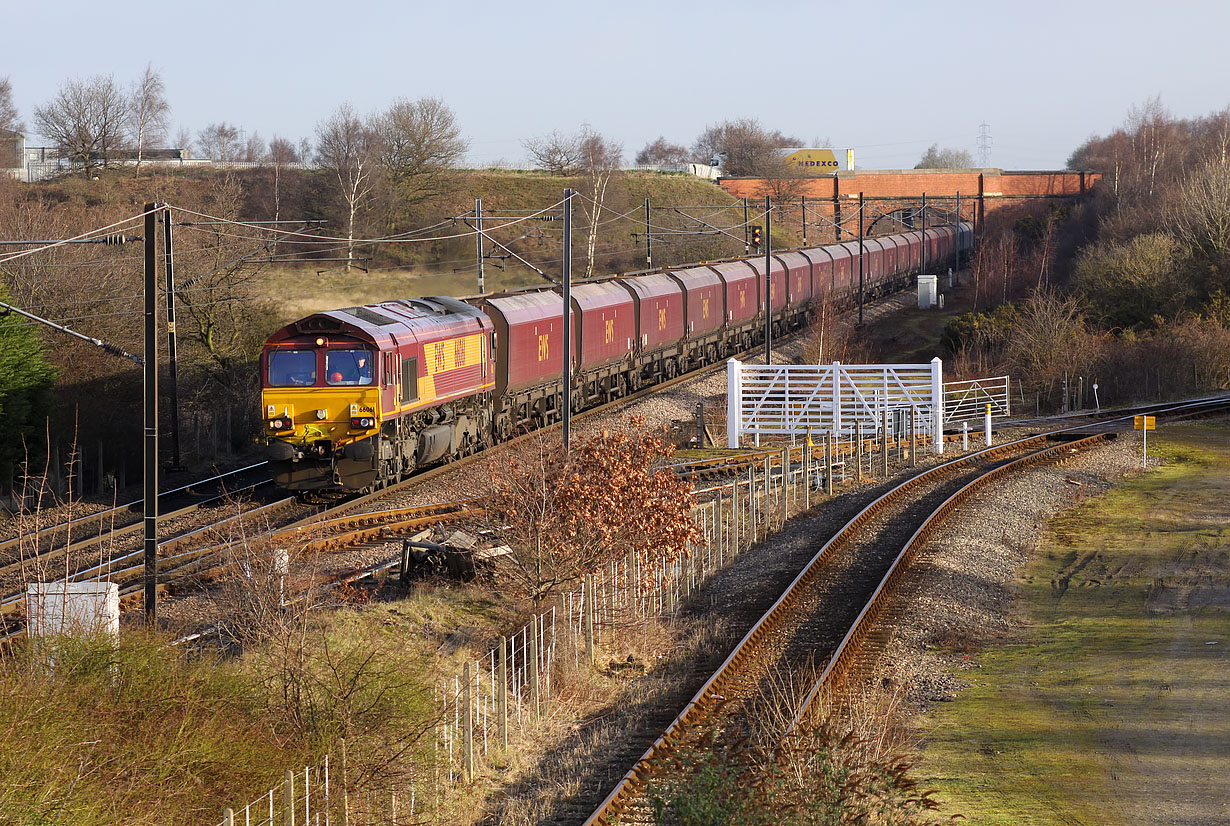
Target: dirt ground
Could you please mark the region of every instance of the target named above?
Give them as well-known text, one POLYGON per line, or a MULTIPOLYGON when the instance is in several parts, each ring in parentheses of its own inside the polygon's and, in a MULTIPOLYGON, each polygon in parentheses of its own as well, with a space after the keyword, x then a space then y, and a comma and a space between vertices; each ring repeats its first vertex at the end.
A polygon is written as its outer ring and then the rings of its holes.
POLYGON ((923 784, 939 790, 946 814, 962 814, 970 824, 1230 824, 1230 422, 1166 427, 1150 445, 1162 461, 1141 475, 1139 438, 1128 436, 1114 446, 1002 484, 962 509, 932 545, 884 669, 910 687, 915 727, 924 749, 923 784))

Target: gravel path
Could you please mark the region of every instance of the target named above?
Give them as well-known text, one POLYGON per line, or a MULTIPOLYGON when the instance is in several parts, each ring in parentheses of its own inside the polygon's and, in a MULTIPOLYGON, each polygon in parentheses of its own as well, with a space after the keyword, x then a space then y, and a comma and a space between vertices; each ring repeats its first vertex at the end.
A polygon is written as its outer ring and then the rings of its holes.
POLYGON ((933 703, 951 700, 961 684, 949 672, 970 662, 959 654, 948 656, 935 648, 940 643, 951 649, 980 646, 1015 635, 1012 585, 1040 541, 1049 519, 1083 499, 1103 492, 1128 475, 1139 471, 1139 447, 1132 438, 1121 438, 1065 460, 1063 464, 1038 466, 991 485, 956 508, 919 555, 907 594, 898 600, 890 641, 886 645, 878 672, 870 676, 872 684, 904 680, 911 686, 909 697, 915 712, 926 711, 933 703))

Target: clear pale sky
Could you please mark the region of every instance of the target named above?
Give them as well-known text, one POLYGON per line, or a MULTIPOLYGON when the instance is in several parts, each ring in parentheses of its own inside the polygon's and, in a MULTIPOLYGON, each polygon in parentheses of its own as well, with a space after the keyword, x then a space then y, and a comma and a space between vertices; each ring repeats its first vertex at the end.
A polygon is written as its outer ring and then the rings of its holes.
POLYGON ((1218 0, 1015 2, 789 2, 775 0, 601 3, 540 0, 533 2, 335 2, 142 2, 112 5, 63 0, 42 10, 10 0, 4 7, 0 76, 8 75, 29 132, 34 107, 49 100, 66 78, 110 73, 126 87, 150 61, 163 75, 172 109, 172 133, 223 120, 264 136, 313 137, 316 123, 347 99, 361 112, 380 110, 397 97, 440 96, 456 111, 474 162, 523 159, 522 139, 556 130, 575 131, 583 122, 623 143, 627 159, 657 135, 688 146, 707 124, 749 116, 811 144, 817 137, 838 148, 855 147, 859 168, 910 168, 931 143, 975 152, 980 122, 987 122, 993 141, 989 164, 1008 169, 1059 168, 1086 136, 1113 131, 1131 107, 1155 95, 1180 118, 1202 115, 1230 105, 1229 5, 1218 0))

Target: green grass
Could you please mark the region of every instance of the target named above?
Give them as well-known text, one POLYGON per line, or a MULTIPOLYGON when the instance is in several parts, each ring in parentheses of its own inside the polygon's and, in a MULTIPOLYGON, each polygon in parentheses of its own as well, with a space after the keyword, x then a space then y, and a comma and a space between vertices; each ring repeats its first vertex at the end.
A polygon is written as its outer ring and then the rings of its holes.
POLYGON ((1160 431, 1155 443, 1169 463, 1057 517, 1020 583, 1021 641, 984 651, 976 657, 977 668, 959 672, 974 684, 932 716, 933 729, 921 769, 955 810, 966 815, 970 824, 1107 824, 1149 822, 1216 822, 1230 794, 1230 677, 1230 583, 1226 574, 1230 535, 1230 430, 1224 425, 1180 425, 1160 431))
MULTIPOLYGON (((34 649, 0 659, 0 823, 76 826, 207 824, 219 821, 224 806, 241 807, 278 783, 285 770, 316 764, 324 753, 338 754, 338 739, 347 737, 352 781, 371 789, 370 776, 404 788, 411 768, 430 775, 435 704, 431 695, 430 665, 438 642, 423 634, 416 619, 384 604, 314 615, 307 623, 289 623, 238 658, 211 653, 193 655, 137 633, 125 633, 115 646, 100 640, 60 646, 51 657, 34 649)), ((445 610, 437 619, 452 623, 454 614, 445 610)))

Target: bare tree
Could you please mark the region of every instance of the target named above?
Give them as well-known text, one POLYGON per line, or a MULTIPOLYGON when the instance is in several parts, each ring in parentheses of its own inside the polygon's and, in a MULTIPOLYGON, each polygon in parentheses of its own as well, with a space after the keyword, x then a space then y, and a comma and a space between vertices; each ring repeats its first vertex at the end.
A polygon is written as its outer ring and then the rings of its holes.
POLYGON ((159 73, 149 63, 141 76, 134 84, 129 99, 129 110, 127 118, 128 133, 136 153, 136 165, 139 169, 148 146, 165 140, 167 131, 170 108, 165 96, 165 85, 159 73))
POLYGON ((586 264, 585 278, 593 276, 596 247, 609 185, 614 175, 618 172, 622 159, 622 145, 604 137, 586 125, 577 136, 577 143, 580 148, 580 159, 585 178, 585 182, 582 188, 581 209, 587 221, 586 264))
POLYGON ((268 157, 268 148, 264 140, 258 132, 254 132, 247 140, 244 144, 242 156, 242 160, 249 163, 261 163, 267 161, 268 157))
POLYGON ((1227 107, 1202 120, 1200 126, 1205 146, 1204 156, 1207 160, 1225 166, 1230 160, 1230 107, 1227 107))
POLYGON ((197 146, 202 155, 216 162, 226 162, 240 159, 244 151, 244 147, 240 140, 238 128, 226 122, 221 122, 208 125, 198 133, 197 146))
POLYGON ((528 154, 531 161, 536 168, 554 175, 568 175, 575 174, 582 164, 582 149, 577 135, 566 135, 554 130, 548 135, 523 140, 522 144, 528 154))
POLYGON ((1190 249, 1202 253, 1211 261, 1221 261, 1230 257, 1230 168, 1216 159, 1203 165, 1190 174, 1181 189, 1181 196, 1168 212, 1169 222, 1178 238, 1190 249))
POLYGON ((641 165, 657 165, 683 163, 688 160, 688 150, 684 146, 667 142, 663 136, 659 136, 656 140, 646 144, 635 156, 635 163, 641 165))
POLYGON ((454 167, 468 149, 468 142, 463 138, 454 113, 441 98, 424 97, 414 101, 399 98, 382 114, 373 120, 372 127, 378 138, 378 162, 390 181, 399 210, 403 210, 419 202, 433 198, 449 191, 454 167))
MULTIPOLYGON (((253 292, 260 276, 261 264, 245 260, 255 245, 234 237, 223 229, 212 226, 195 235, 191 241, 186 237, 176 244, 176 255, 182 257, 186 271, 198 273, 192 279, 191 288, 178 293, 182 315, 181 337, 197 348, 204 357, 211 376, 217 383, 211 390, 239 390, 238 386, 226 387, 227 382, 234 382, 234 371, 260 347, 262 316, 267 308, 253 292)), ((245 200, 245 189, 232 171, 211 178, 202 209, 225 220, 238 220, 245 200)))
POLYGON ((1126 126, 1132 137, 1132 146, 1138 171, 1140 187, 1149 198, 1153 197, 1158 178, 1170 148, 1173 123, 1173 118, 1163 105, 1159 96, 1155 96, 1140 106, 1130 108, 1126 126))
POLYGON ((111 75, 98 75, 85 80, 73 79, 66 82, 52 101, 34 109, 34 118, 37 129, 54 143, 65 156, 81 164, 87 177, 96 166, 106 166, 111 153, 122 145, 124 124, 128 109, 128 101, 111 75))
POLYGON ((294 143, 275 134, 269 145, 269 159, 273 172, 274 212, 274 220, 278 220, 280 213, 281 181, 281 170, 289 164, 300 162, 300 154, 294 143))
POLYGON ((1076 298, 1063 298, 1047 291, 1034 292, 1021 306, 1019 316, 1012 325, 1005 343, 1005 361, 1011 365, 1014 374, 1030 376, 1039 384, 1056 380, 1067 370, 1072 372, 1083 361, 1089 344, 1084 318, 1076 298))
POLYGON ((936 144, 932 144, 926 151, 919 162, 915 165, 914 169, 964 169, 973 167, 974 163, 972 155, 967 151, 947 147, 941 148, 936 144))
POLYGON ((512 552, 496 562, 495 577, 537 605, 561 588, 577 582, 602 564, 634 554, 648 568, 661 559, 674 560, 686 555, 699 532, 693 519, 690 487, 659 465, 673 454, 674 448, 655 433, 643 429, 643 421, 632 418, 617 428, 579 437, 566 455, 556 434, 536 436, 518 455, 506 454, 490 460, 484 494, 485 511, 475 525, 509 546, 512 552))
POLYGON ((13 100, 11 83, 8 77, 0 77, 0 130, 19 132, 24 128, 19 118, 19 114, 13 100))
POLYGON ((373 173, 378 160, 380 143, 378 134, 368 122, 358 116, 348 102, 340 106, 329 118, 317 124, 317 162, 334 176, 347 212, 347 269, 350 269, 354 251, 355 222, 360 211, 364 208, 373 188, 373 173))
POLYGON ((193 142, 191 131, 185 126, 180 125, 175 137, 174 144, 175 148, 182 150, 192 150, 193 142))
POLYGON ((786 136, 779 131, 766 130, 757 119, 744 118, 726 121, 707 127, 696 140, 692 152, 698 162, 711 163, 713 158, 720 158, 724 173, 735 176, 765 177, 781 159, 781 149, 801 144, 797 138, 786 136))

